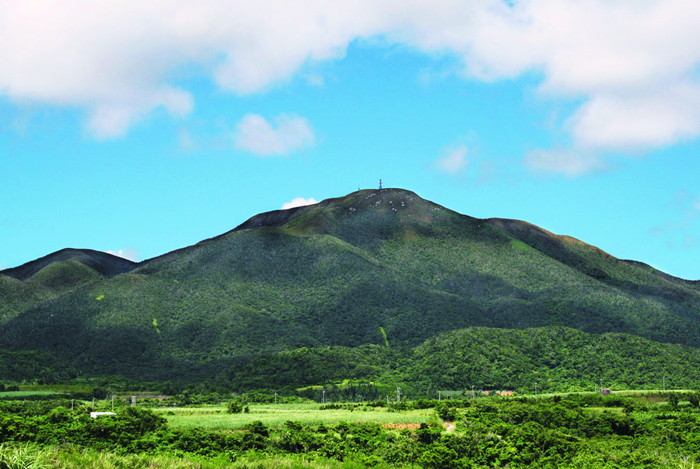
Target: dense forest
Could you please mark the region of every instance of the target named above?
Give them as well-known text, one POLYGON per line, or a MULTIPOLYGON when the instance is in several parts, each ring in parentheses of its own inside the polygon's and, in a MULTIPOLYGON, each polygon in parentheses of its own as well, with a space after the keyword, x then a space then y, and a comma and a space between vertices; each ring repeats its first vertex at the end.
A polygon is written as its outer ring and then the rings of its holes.
MULTIPOLYGON (((592 391, 604 386, 619 390, 627 389, 698 388, 700 381, 700 352, 694 347, 658 343, 627 334, 589 334, 569 328, 548 327, 520 330, 473 328, 453 331, 439 335, 412 349, 402 350, 383 345, 366 345, 354 348, 337 346, 288 350, 268 355, 217 362, 217 367, 202 368, 211 378, 194 381, 188 376, 181 380, 153 381, 145 387, 168 393, 189 388, 204 392, 277 392, 314 398, 325 388, 352 398, 355 387, 361 385, 365 396, 379 397, 399 385, 415 396, 434 397, 438 391, 493 390, 512 390, 525 393, 536 391, 592 391)), ((91 383, 96 387, 128 383, 137 388, 145 386, 145 381, 113 376, 94 378, 80 375, 73 367, 42 352, 6 352, 0 352, 0 375, 14 384, 91 383)))

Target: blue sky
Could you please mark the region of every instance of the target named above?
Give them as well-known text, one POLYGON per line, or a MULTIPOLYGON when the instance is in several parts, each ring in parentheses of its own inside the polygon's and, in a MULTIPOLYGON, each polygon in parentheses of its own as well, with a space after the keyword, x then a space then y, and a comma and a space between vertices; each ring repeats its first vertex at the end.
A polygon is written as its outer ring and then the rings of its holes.
POLYGON ((699 8, 682 1, 535 0, 503 2, 496 0, 347 1, 341 6, 314 0, 291 3, 222 0, 141 2, 125 0, 98 7, 81 0, 66 0, 60 11, 48 11, 45 1, 0 2, 0 147, 0 267, 13 267, 65 247, 92 248, 144 260, 228 231, 258 212, 277 209, 293 201, 318 201, 377 185, 378 178, 469 216, 523 219, 559 234, 571 235, 621 258, 638 260, 682 278, 700 279, 700 82, 700 39, 699 8))

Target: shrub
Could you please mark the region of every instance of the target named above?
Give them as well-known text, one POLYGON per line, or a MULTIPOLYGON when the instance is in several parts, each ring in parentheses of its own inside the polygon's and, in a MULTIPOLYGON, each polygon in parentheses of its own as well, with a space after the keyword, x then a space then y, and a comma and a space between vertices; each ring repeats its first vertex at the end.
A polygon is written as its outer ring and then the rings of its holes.
POLYGON ((242 404, 238 401, 236 400, 232 400, 234 401, 229 402, 227 408, 227 412, 233 414, 241 413, 244 409, 242 404))

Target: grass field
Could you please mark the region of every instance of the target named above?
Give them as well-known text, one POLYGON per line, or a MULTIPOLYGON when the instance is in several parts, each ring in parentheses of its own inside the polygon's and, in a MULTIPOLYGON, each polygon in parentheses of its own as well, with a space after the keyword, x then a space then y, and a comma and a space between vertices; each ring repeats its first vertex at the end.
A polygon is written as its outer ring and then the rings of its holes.
POLYGON ((59 399, 63 394, 63 393, 51 391, 7 391, 5 392, 0 392, 0 398, 4 397, 15 398, 21 398, 29 396, 54 396, 59 399))
MULTIPOLYGON (((621 390, 616 390, 611 390, 611 395, 626 396, 642 396, 646 394, 656 394, 685 393, 696 392, 692 389, 668 389, 664 390, 660 389, 643 389, 621 390)), ((521 395, 530 398, 537 397, 546 398, 548 399, 557 396, 565 397, 571 395, 588 395, 593 394, 598 395, 599 391, 572 391, 568 392, 553 392, 549 393, 545 392, 541 392, 536 394, 529 394, 525 393, 521 395)))
POLYGON ((267 426, 278 427, 289 421, 299 422, 303 424, 336 424, 343 421, 352 423, 363 422, 373 422, 381 424, 418 424, 436 420, 433 409, 398 412, 389 411, 384 408, 361 407, 352 411, 344 409, 320 410, 320 405, 316 403, 309 404, 251 404, 249 413, 231 414, 226 413, 226 408, 222 406, 212 407, 154 409, 154 411, 166 418, 171 426, 182 428, 226 429, 236 429, 254 421, 260 421, 267 426))
POLYGON ((56 385, 41 385, 32 384, 28 385, 20 385, 19 388, 20 391, 45 391, 71 393, 71 392, 78 393, 88 393, 92 391, 94 387, 87 385, 68 385, 64 384, 56 385))

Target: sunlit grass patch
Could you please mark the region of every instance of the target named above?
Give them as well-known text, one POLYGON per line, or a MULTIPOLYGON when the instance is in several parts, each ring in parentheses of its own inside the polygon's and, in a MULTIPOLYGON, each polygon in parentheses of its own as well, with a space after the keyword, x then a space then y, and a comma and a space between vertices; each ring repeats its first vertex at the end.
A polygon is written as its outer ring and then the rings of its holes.
POLYGON ((77 393, 87 393, 92 392, 94 388, 92 386, 79 384, 80 385, 60 384, 31 384, 27 385, 19 385, 19 391, 49 391, 63 393, 68 393, 72 392, 77 393))
POLYGON ((0 397, 21 398, 31 396, 51 396, 60 397, 65 394, 59 392, 47 391, 7 391, 3 392, 0 392, 0 397))
POLYGON ((355 423, 360 422, 370 422, 382 424, 418 424, 428 422, 435 413, 431 409, 400 412, 390 411, 384 408, 361 407, 354 410, 344 409, 320 410, 320 404, 268 404, 262 405, 251 404, 249 413, 227 414, 224 406, 216 407, 179 408, 156 409, 156 412, 165 417, 171 426, 177 428, 232 429, 238 429, 254 421, 260 421, 268 427, 279 427, 289 420, 306 424, 322 424, 333 425, 343 421, 355 423))

